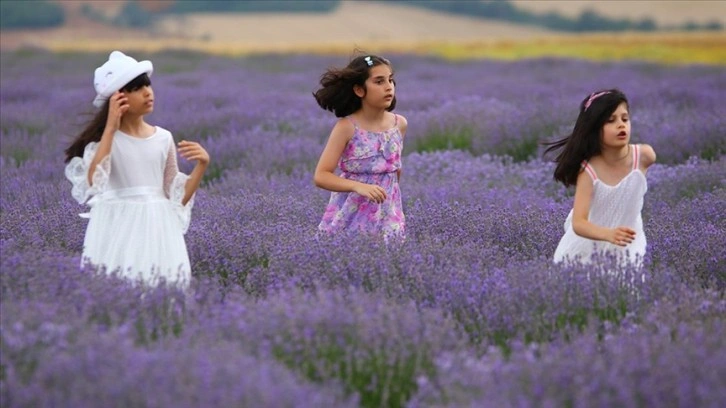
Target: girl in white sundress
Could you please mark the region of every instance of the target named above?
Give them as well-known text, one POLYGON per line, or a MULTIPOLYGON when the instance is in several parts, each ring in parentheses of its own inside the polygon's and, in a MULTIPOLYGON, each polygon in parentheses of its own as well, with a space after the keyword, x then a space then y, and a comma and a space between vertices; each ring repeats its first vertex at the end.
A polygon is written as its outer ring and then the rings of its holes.
POLYGON ((171 133, 165 129, 146 123, 144 116, 153 112, 154 96, 150 80, 154 68, 150 61, 138 61, 116 50, 109 55, 109 60, 95 71, 94 84, 97 95, 92 104, 100 110, 66 151, 66 176, 73 184, 72 195, 79 203, 91 206, 90 212, 82 215, 89 219, 84 242, 81 266, 89 264, 132 280, 154 286, 162 281, 184 285, 189 283, 191 272, 184 236, 190 220, 194 197, 210 159, 204 148, 196 142, 182 141, 178 144, 181 156, 197 163, 190 175, 180 173, 177 164, 177 152, 171 133))
POLYGON ((554 261, 577 260, 588 263, 594 253, 613 252, 623 261, 635 265, 641 265, 646 251, 646 243, 641 212, 647 187, 646 171, 655 161, 656 155, 652 147, 646 144, 630 144, 631 128, 628 99, 617 88, 589 94, 580 104, 580 112, 571 135, 561 140, 550 143, 545 152, 562 148, 556 159, 555 179, 567 186, 575 185, 574 205, 565 222, 565 232, 554 253, 554 261))

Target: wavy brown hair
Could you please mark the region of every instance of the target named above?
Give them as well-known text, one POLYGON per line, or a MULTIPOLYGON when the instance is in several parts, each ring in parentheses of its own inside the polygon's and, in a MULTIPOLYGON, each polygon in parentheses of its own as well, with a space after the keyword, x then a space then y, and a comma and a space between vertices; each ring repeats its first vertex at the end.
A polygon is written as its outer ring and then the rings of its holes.
POLYGON ((551 151, 561 150, 554 160, 557 164, 553 178, 567 186, 575 185, 581 169, 581 163, 601 153, 601 131, 605 123, 622 102, 629 106, 627 98, 624 93, 617 89, 609 89, 590 94, 584 98, 580 104, 579 114, 571 134, 556 141, 543 143, 547 147, 542 156, 546 156, 551 151), (602 92, 608 92, 593 99, 588 107, 585 106, 591 97, 602 92))
MULTIPOLYGON (((365 82, 370 76, 369 72, 372 67, 383 64, 388 65, 393 70, 390 61, 382 57, 374 55, 361 55, 352 59, 346 67, 341 69, 330 68, 321 76, 320 81, 321 88, 315 92, 313 94, 319 106, 324 109, 333 112, 338 117, 345 117, 355 112, 361 108, 362 104, 361 100, 353 91, 355 85, 361 86, 365 91, 365 82), (369 65, 365 58, 370 58, 372 65, 369 65)), ((395 94, 391 104, 386 110, 393 111, 396 104, 396 99, 395 94)))
MULTIPOLYGON (((107 99, 100 109, 87 124, 78 136, 74 140, 68 148, 64 151, 66 155, 65 162, 68 163, 74 157, 82 157, 86 146, 92 142, 98 142, 101 138, 106 125, 109 111, 109 102, 107 99)), ((121 88, 120 91, 125 92, 133 92, 145 86, 150 86, 151 82, 148 75, 145 73, 138 76, 121 88)))

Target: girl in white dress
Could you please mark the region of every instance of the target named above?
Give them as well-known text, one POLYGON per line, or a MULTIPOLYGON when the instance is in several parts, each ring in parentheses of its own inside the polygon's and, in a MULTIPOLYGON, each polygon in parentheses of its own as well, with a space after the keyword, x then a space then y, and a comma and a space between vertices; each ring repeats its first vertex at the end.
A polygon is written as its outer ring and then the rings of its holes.
POLYGON ((148 124, 143 117, 153 111, 154 95, 149 78, 154 70, 150 61, 138 61, 115 50, 109 55, 109 60, 95 71, 94 84, 97 95, 93 102, 100 110, 66 151, 66 176, 73 184, 72 195, 79 203, 91 206, 90 212, 81 216, 90 218, 85 235, 81 266, 91 264, 113 274, 154 286, 162 281, 187 285, 191 275, 190 264, 183 235, 189 224, 194 196, 209 162, 209 156, 203 147, 196 142, 182 141, 178 144, 181 156, 197 163, 189 176, 179 172, 176 159, 177 153, 171 133, 163 128, 148 124))
POLYGON ((616 88, 589 94, 580 104, 580 112, 571 135, 558 141, 549 143, 545 153, 562 148, 556 159, 555 179, 567 186, 575 185, 574 205, 564 224, 565 233, 555 251, 554 262, 561 262, 567 259, 589 263, 594 253, 612 252, 623 262, 640 265, 647 249, 641 214, 644 196, 647 190, 646 171, 655 161, 656 155, 652 147, 646 144, 630 144, 631 130, 628 101, 625 95, 616 88))

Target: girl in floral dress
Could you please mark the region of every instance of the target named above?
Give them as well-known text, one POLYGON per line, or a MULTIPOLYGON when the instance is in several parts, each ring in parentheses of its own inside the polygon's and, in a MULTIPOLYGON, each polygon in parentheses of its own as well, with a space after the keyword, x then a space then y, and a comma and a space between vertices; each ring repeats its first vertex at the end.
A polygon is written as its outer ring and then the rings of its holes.
POLYGON ((407 121, 403 116, 392 113, 396 105, 395 86, 392 67, 389 61, 378 55, 356 56, 344 69, 330 69, 323 74, 320 81, 322 87, 313 94, 320 107, 333 112, 339 119, 334 126, 316 168, 314 178, 315 185, 331 192, 330 199, 318 228, 324 232, 354 231, 378 235, 387 239, 405 237, 405 222, 399 186, 403 140, 407 127, 407 121), (341 172, 336 174, 337 167, 341 172))
POLYGON ((187 285, 191 276, 190 264, 183 235, 189 223, 193 198, 209 162, 209 156, 203 147, 196 142, 182 141, 178 144, 181 157, 198 162, 189 176, 180 172, 177 165, 177 150, 171 133, 165 129, 147 123, 143 117, 152 112, 155 100, 150 78, 154 68, 150 61, 138 61, 116 50, 109 55, 109 60, 95 71, 94 86, 97 93, 93 103, 99 110, 91 121, 66 150, 66 176, 73 185, 72 196, 81 204, 88 204, 92 209, 85 215, 89 220, 85 235, 81 266, 89 264, 128 279, 154 286, 162 281, 187 285))

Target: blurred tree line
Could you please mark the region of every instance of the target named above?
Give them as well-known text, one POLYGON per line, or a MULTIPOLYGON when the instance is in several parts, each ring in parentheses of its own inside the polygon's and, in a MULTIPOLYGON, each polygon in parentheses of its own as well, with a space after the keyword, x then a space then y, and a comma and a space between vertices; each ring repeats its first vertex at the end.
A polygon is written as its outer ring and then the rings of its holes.
MULTIPOLYGON (((81 12, 86 16, 98 21, 124 26, 135 27, 149 27, 157 17, 164 15, 197 12, 327 12, 334 10, 340 4, 340 0, 186 0, 168 1, 128 0, 116 16, 110 17, 95 8, 91 2, 81 5, 81 12)), ((40 0, 0 0, 0 29, 47 28, 61 26, 65 23, 65 10, 56 1, 40 0)))
MULTIPOLYGON (((507 0, 474 1, 470 0, 377 0, 392 3, 398 3, 447 13, 492 19, 548 28, 557 31, 577 32, 600 31, 650 31, 673 29, 692 31, 701 30, 723 30, 724 26, 717 20, 702 24, 688 22, 679 26, 667 27, 659 27, 654 20, 648 18, 639 20, 619 19, 603 16, 591 10, 584 12, 576 18, 569 18, 555 12, 540 14, 524 10, 507 0)), ((95 9, 91 3, 84 3, 81 10, 83 14, 95 20, 128 27, 151 27, 156 19, 163 16, 202 12, 331 12, 340 5, 341 0, 166 0, 159 1, 147 0, 128 0, 117 15, 110 17, 95 9)), ((0 29, 38 28, 64 25, 65 17, 63 8, 55 2, 46 0, 0 0, 0 29)))
POLYGON ((176 1, 166 10, 171 13, 204 12, 330 12, 340 5, 341 0, 266 0, 262 1, 258 0, 184 0, 182 1, 176 1))
POLYGON ((64 24, 65 20, 65 16, 63 8, 59 4, 44 0, 27 1, 13 0, 2 0, 0 3, 0 29, 42 28, 60 26, 64 24))
MULTIPOLYGON (((129 0, 125 4, 118 15, 113 18, 109 22, 119 25, 133 27, 148 27, 152 25, 155 19, 164 16, 191 13, 222 13, 289 12, 328 12, 333 10, 339 5, 340 0, 237 0, 183 0, 159 2, 144 0, 129 0)), ((90 4, 85 4, 84 13, 95 18, 103 18, 94 10, 90 4)))
POLYGON ((653 31, 667 29, 690 30, 721 30, 725 27, 717 20, 703 24, 689 22, 679 26, 669 27, 658 27, 654 20, 648 18, 639 20, 619 19, 603 16, 592 10, 584 11, 578 18, 569 18, 555 12, 541 14, 524 10, 507 0, 470 1, 466 0, 386 0, 386 1, 421 7, 427 9, 455 14, 492 19, 548 28, 557 31, 579 32, 596 31, 653 31))

